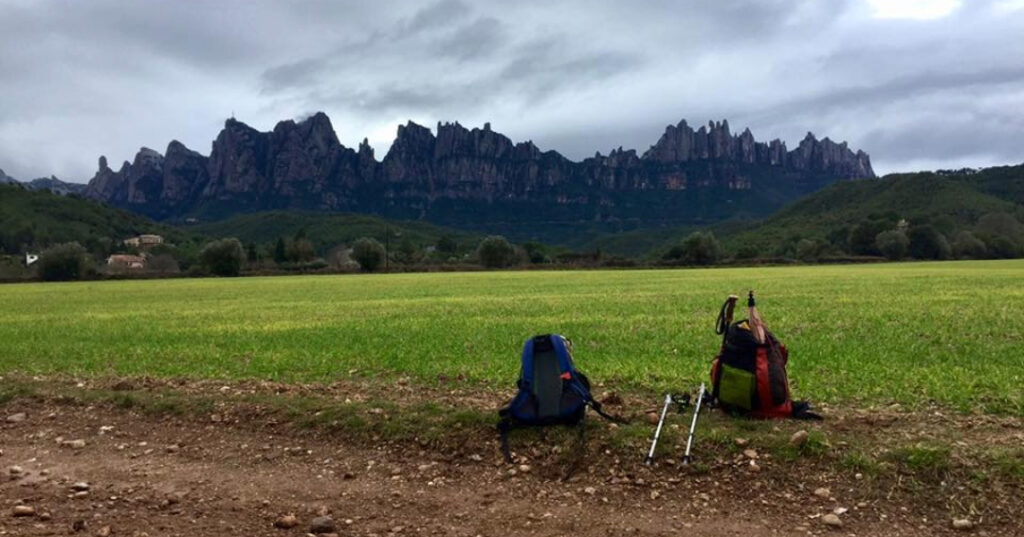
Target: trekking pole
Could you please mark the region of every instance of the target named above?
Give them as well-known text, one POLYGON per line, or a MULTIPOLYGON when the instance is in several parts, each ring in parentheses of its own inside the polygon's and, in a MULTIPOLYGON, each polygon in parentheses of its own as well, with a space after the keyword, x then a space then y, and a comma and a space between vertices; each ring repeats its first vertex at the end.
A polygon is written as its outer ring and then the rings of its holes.
POLYGON ((685 453, 683 459, 683 464, 689 464, 691 458, 690 453, 695 430, 702 402, 705 392, 705 385, 703 382, 700 386, 690 430, 685 453))
POLYGON ((664 405, 659 419, 650 450, 645 460, 645 465, 651 465, 653 461, 655 450, 667 411, 672 401, 672 397, 670 393, 667 393, 665 397, 664 405))

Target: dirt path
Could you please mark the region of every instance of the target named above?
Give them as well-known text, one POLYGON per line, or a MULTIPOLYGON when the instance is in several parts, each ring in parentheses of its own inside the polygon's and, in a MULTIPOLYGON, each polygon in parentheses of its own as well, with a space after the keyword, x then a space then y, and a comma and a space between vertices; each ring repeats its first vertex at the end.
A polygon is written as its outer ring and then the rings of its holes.
MULTIPOLYGON (((24 415, 23 419, 0 422, 0 535, 133 535, 138 536, 305 535, 315 517, 329 515, 339 535, 454 535, 458 536, 655 535, 745 536, 756 535, 955 535, 942 500, 893 501, 885 483, 854 478, 845 473, 809 464, 796 471, 765 460, 763 472, 727 460, 700 474, 665 462, 651 469, 611 451, 588 454, 584 467, 569 482, 561 481, 558 446, 521 439, 523 466, 502 464, 493 439, 447 450, 424 449, 412 443, 349 441, 342 435, 257 419, 226 420, 219 416, 158 416, 103 404, 88 406, 34 398, 18 398, 0 406, 1 417, 24 415), (299 523, 292 529, 275 528, 275 521, 292 513, 299 523), (823 515, 841 510, 842 528, 826 526, 823 515), (12 516, 17 506, 31 506, 32 516, 12 516)), ((1023 535, 1024 527, 1007 506, 1020 503, 1020 489, 994 491, 998 502, 968 535, 1023 535)))

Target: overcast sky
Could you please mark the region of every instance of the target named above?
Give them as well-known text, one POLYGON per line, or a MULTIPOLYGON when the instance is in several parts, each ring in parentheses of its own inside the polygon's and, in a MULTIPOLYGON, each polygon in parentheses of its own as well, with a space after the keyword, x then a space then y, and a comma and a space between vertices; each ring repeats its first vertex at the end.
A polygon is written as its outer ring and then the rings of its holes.
POLYGON ((326 111, 343 144, 352 147, 367 136, 382 159, 399 124, 411 120, 433 128, 440 119, 474 127, 486 122, 515 141, 528 140, 577 160, 619 146, 644 150, 657 141, 665 126, 684 118, 694 125, 727 118, 735 132, 749 126, 758 140, 781 137, 792 149, 808 130, 869 152, 877 173, 1024 162, 1024 0, 802 0, 492 1, 451 0, 429 1, 89 1, 0 0, 0 169, 21 180, 54 174, 65 180, 84 182, 95 173, 98 155, 106 155, 115 168, 144 145, 162 152, 173 138, 205 154, 228 116, 269 131, 277 121, 326 111))

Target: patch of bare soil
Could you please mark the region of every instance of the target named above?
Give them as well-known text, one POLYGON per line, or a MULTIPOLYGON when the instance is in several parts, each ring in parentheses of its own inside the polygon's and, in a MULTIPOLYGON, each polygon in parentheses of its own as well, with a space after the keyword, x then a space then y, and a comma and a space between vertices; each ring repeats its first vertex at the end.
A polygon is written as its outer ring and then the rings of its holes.
MULTIPOLYGON (((406 404, 430 400, 451 408, 497 408, 504 397, 491 391, 395 386, 384 388, 369 381, 323 386, 300 386, 265 383, 172 382, 135 379, 76 382, 65 379, 37 379, 45 388, 0 404, 0 535, 123 535, 136 536, 305 535, 310 532, 355 536, 416 535, 496 536, 535 535, 694 535, 717 536, 786 535, 1024 535, 1020 482, 998 480, 976 488, 964 473, 938 472, 934 480, 900 473, 868 475, 837 467, 834 459, 815 457, 786 460, 752 441, 747 450, 713 451, 709 438, 696 453, 700 465, 681 466, 671 437, 665 454, 653 468, 642 465, 642 451, 603 440, 615 430, 605 422, 592 424, 579 472, 563 481, 571 434, 542 440, 528 432, 515 437, 516 464, 503 463, 493 430, 452 431, 458 442, 423 442, 391 438, 377 430, 364 436, 353 429, 301 426, 241 396, 316 397, 326 400, 371 401, 390 396, 397 389, 406 404), (173 392, 214 401, 211 405, 160 412, 84 395, 90 393, 164 393, 173 392), (953 516, 967 518, 971 528, 953 529, 953 516)), ((885 449, 886 440, 986 442, 1014 447, 1023 439, 1021 419, 889 411, 835 413, 817 428, 842 442, 863 437, 869 449, 885 449)), ((626 396, 618 411, 643 419, 644 401, 626 396)), ((785 436, 806 424, 786 424, 767 432, 785 436)), ((711 414, 705 427, 721 425, 726 418, 711 414)), ((367 420, 379 418, 382 410, 366 407, 367 420)))

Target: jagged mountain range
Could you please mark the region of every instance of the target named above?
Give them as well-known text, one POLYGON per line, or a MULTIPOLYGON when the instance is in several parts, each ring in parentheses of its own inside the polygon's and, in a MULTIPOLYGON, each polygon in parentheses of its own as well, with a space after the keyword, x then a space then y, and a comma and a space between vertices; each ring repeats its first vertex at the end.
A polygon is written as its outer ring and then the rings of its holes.
POLYGON ((684 122, 668 126, 659 141, 643 154, 620 148, 575 163, 554 151, 543 151, 531 142, 514 143, 489 127, 468 129, 457 123, 438 123, 436 133, 412 122, 399 126, 396 139, 384 158, 378 161, 366 140, 355 150, 341 145, 326 114, 317 113, 301 121, 282 121, 270 132, 261 132, 233 118, 226 121, 207 157, 173 140, 163 155, 145 147, 115 172, 101 156, 98 171, 84 191, 85 196, 160 219, 209 218, 270 209, 297 209, 370 213, 394 218, 423 219, 446 225, 549 239, 554 229, 568 229, 581 222, 598 223, 610 230, 656 225, 708 222, 739 215, 762 216, 791 200, 837 180, 874 176, 868 155, 826 138, 819 140, 809 133, 791 152, 782 141, 757 142, 748 129, 734 136, 727 121, 712 122, 695 130, 684 122))
POLYGON ((49 190, 55 193, 63 195, 83 193, 88 186, 80 183, 69 183, 61 180, 54 176, 47 178, 37 178, 30 181, 22 182, 5 174, 0 168, 0 184, 16 184, 33 191, 44 190, 49 190))

